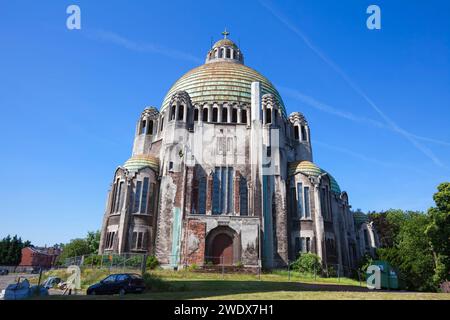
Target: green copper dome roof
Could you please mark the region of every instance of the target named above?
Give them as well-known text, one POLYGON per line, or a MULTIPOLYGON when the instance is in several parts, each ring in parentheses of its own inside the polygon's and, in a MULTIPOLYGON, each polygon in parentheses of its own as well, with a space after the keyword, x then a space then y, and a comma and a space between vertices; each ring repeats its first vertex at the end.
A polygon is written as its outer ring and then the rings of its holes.
POLYGON ((235 48, 237 48, 237 46, 232 40, 228 39, 222 39, 218 41, 213 45, 213 49, 214 48, 225 46, 229 46, 235 48))
POLYGON ((146 167, 150 167, 152 169, 156 172, 159 172, 159 159, 155 157, 148 155, 135 155, 125 162, 124 167, 130 171, 138 171, 146 167))
POLYGON ((330 174, 313 163, 309 161, 300 161, 298 162, 294 162, 289 164, 289 175, 294 175, 298 173, 302 173, 307 175, 309 176, 313 176, 317 177, 325 173, 329 176, 331 185, 331 191, 335 193, 340 194, 341 190, 337 182, 331 174, 330 174))
POLYGON ((362 212, 355 211, 357 212, 353 212, 353 218, 356 225, 358 226, 369 221, 368 216, 362 212))
POLYGON ((251 105, 251 83, 256 81, 261 83, 261 94, 272 94, 276 97, 280 104, 281 109, 284 115, 286 114, 283 101, 279 93, 270 81, 262 75, 253 69, 239 63, 227 61, 220 61, 222 62, 207 63, 188 72, 179 79, 175 83, 169 91, 163 101, 161 111, 168 107, 172 95, 178 91, 186 91, 189 95, 193 105, 206 103, 211 104, 215 102, 220 103, 239 103, 251 105))

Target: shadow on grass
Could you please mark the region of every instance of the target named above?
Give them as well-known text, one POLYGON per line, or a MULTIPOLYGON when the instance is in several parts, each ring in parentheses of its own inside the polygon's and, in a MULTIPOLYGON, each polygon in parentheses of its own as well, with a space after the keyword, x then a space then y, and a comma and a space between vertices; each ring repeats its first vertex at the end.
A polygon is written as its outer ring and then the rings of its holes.
POLYGON ((326 284, 312 284, 293 282, 250 281, 234 281, 212 280, 179 280, 177 281, 165 281, 168 285, 168 289, 163 291, 149 291, 145 293, 136 295, 127 295, 123 297, 116 296, 58 296, 48 297, 51 299, 73 299, 118 300, 127 299, 138 300, 142 299, 155 300, 174 300, 197 299, 209 298, 213 299, 216 297, 243 294, 279 292, 309 292, 313 291, 318 292, 369 292, 367 288, 355 286, 326 284))

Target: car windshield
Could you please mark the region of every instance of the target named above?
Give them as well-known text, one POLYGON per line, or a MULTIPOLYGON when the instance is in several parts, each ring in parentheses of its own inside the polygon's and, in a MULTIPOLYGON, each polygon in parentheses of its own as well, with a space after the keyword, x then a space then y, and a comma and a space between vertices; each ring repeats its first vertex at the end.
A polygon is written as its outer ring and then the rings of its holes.
POLYGON ((123 281, 127 280, 128 276, 124 274, 120 274, 122 275, 118 275, 116 280, 119 281, 123 281))
POLYGON ((142 277, 136 274, 132 274, 129 276, 133 279, 142 279, 142 277))
POLYGON ((107 283, 111 282, 114 282, 116 277, 116 275, 111 275, 109 276, 102 281, 107 283))

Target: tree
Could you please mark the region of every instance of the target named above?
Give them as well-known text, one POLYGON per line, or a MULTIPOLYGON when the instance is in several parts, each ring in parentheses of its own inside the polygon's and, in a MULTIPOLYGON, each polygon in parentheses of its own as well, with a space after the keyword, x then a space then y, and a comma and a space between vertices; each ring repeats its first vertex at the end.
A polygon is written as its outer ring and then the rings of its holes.
POLYGON ((22 242, 22 239, 16 235, 12 237, 9 235, 0 240, 0 265, 9 265, 14 266, 20 264, 21 258, 21 252, 23 248, 27 246, 31 246, 31 242, 29 241, 22 242))
POLYGON ((388 261, 393 266, 400 271, 399 277, 401 282, 405 288, 409 290, 430 291, 435 291, 436 287, 433 282, 433 268, 434 264, 433 255, 428 239, 425 235, 425 231, 428 225, 430 220, 428 216, 420 212, 404 212, 400 210, 391 210, 385 213, 387 224, 394 230, 399 230, 394 233, 392 245, 387 247, 378 249, 377 253, 380 259, 388 261))
POLYGON ((368 215, 370 221, 372 221, 377 232, 381 247, 392 247, 394 243, 395 237, 399 230, 400 225, 398 215, 403 215, 403 212, 400 210, 389 210, 389 211, 377 213, 378 212, 370 212, 368 215))
POLYGON ((450 182, 439 184, 438 188, 438 192, 434 194, 433 198, 436 205, 428 210, 429 224, 426 229, 426 234, 430 242, 432 248, 434 261, 434 271, 433 280, 436 286, 445 281, 450 279, 450 182))
POLYGON ((90 249, 91 253, 96 254, 98 254, 98 251, 100 243, 100 238, 101 234, 99 230, 95 231, 92 231, 88 232, 86 239, 87 242, 90 249))
POLYGON ((86 239, 72 239, 68 244, 64 245, 64 247, 63 251, 59 257, 59 262, 63 262, 68 258, 76 257, 88 254, 92 253, 91 252, 89 246, 89 245, 86 239))
POLYGON ((67 258, 79 257, 84 255, 97 254, 99 246, 100 240, 100 231, 93 232, 88 232, 85 238, 72 239, 69 243, 65 244, 60 244, 59 247, 62 248, 62 252, 58 259, 58 263, 64 263, 67 258))

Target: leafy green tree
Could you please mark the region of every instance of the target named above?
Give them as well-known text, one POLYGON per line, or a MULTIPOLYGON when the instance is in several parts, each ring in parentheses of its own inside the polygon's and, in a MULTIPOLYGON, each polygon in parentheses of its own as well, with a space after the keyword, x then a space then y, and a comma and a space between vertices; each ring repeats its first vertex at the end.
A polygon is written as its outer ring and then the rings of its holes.
POLYGON ((404 211, 400 210, 394 210, 393 209, 379 213, 375 212, 369 212, 368 216, 370 221, 373 221, 373 223, 377 232, 381 247, 392 247, 394 244, 395 238, 399 231, 401 225, 405 219, 404 211))
POLYGON ((59 262, 63 263, 67 258, 70 258, 84 255, 91 254, 92 253, 87 240, 85 239, 72 239, 68 244, 64 245, 63 251, 59 257, 59 262))
POLYGON ((100 238, 101 234, 99 230, 97 231, 92 231, 88 232, 86 239, 87 242, 89 247, 92 254, 98 254, 98 251, 100 243, 100 238))
POLYGON ((98 250, 100 241, 100 231, 92 231, 88 232, 85 238, 80 238, 71 240, 68 244, 59 244, 58 247, 62 249, 62 252, 58 259, 58 263, 63 263, 69 258, 77 257, 85 255, 98 254, 98 250))
POLYGON ((426 234, 429 239, 433 251, 434 263, 434 271, 433 280, 436 286, 445 281, 446 280, 450 280, 450 182, 439 184, 438 188, 438 192, 434 194, 433 198, 436 205, 428 210, 429 224, 426 229, 426 234))
POLYGON ((428 238, 424 235, 430 220, 428 216, 419 212, 403 212, 400 210, 386 212, 386 218, 388 223, 394 225, 394 228, 398 228, 398 232, 394 235, 393 246, 378 249, 377 253, 380 259, 388 261, 393 266, 399 270, 400 274, 400 280, 404 287, 409 290, 430 291, 435 291, 436 287, 433 282, 433 272, 434 266, 433 253, 428 238))

